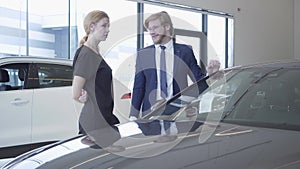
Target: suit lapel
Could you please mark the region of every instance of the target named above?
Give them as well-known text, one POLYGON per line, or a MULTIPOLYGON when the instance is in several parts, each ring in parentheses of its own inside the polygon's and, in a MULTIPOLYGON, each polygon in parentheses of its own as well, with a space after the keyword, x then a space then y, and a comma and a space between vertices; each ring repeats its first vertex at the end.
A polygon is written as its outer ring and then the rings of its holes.
POLYGON ((179 65, 180 61, 179 59, 181 59, 181 53, 177 44, 175 43, 173 44, 174 50, 174 69, 173 67, 174 71, 174 75, 178 73, 177 71, 179 70, 178 67, 179 67, 178 63, 179 65))
POLYGON ((155 51, 155 47, 153 44, 150 49, 150 55, 148 56, 153 56, 148 58, 151 58, 151 61, 150 61, 152 68, 156 68, 156 60, 155 53, 156 49, 155 51))
POLYGON ((142 66, 143 70, 152 69, 156 69, 156 64, 155 53, 155 49, 154 45, 153 45, 146 48, 142 50, 137 54, 142 56, 141 59, 142 66))

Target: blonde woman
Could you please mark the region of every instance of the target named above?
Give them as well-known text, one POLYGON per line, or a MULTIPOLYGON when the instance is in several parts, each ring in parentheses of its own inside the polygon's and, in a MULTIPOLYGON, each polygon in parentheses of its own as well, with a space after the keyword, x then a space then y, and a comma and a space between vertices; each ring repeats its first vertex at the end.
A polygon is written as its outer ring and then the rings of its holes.
POLYGON ((113 109, 114 105, 113 98, 112 71, 109 65, 105 61, 99 52, 99 43, 106 40, 109 33, 109 28, 110 24, 108 15, 104 11, 94 10, 87 14, 84 20, 84 27, 86 34, 83 38, 80 43, 81 46, 77 49, 74 59, 74 74, 72 90, 73 90, 73 99, 84 104, 79 117, 80 133, 87 135, 86 140, 87 142, 96 143, 101 147, 105 147, 112 144, 112 143, 120 138, 117 128, 114 125, 120 122, 113 113, 113 109))

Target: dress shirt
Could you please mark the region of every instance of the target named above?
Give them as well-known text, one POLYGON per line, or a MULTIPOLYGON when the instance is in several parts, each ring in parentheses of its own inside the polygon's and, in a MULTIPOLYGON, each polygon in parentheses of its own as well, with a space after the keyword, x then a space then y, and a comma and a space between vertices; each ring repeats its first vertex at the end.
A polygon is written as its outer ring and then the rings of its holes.
MULTIPOLYGON (((167 43, 162 46, 164 46, 166 47, 165 51, 166 63, 166 70, 167 82, 167 86, 168 94, 167 99, 171 98, 173 94, 173 77, 174 59, 174 53, 173 40, 172 40, 167 43)), ((161 95, 160 78, 160 54, 162 49, 160 48, 160 44, 158 44, 154 46, 156 50, 155 54, 157 73, 157 98, 158 100, 162 99, 161 95)))

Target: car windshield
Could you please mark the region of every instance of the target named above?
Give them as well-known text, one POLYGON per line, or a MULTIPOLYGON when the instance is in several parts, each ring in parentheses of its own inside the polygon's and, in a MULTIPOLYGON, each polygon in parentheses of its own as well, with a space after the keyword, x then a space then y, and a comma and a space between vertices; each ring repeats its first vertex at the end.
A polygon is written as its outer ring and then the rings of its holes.
MULTIPOLYGON (((193 84, 170 100, 159 102, 154 107, 154 111, 143 118, 149 119, 172 120, 180 121, 181 120, 189 120, 193 118, 198 121, 216 123, 220 122, 252 126, 296 130, 300 130, 300 68, 256 68, 237 69, 227 70, 214 75, 204 81, 210 86, 199 95, 197 83, 193 84), (172 111, 171 115, 161 115, 166 110, 172 111)), ((203 82, 199 81, 198 84, 203 82)))

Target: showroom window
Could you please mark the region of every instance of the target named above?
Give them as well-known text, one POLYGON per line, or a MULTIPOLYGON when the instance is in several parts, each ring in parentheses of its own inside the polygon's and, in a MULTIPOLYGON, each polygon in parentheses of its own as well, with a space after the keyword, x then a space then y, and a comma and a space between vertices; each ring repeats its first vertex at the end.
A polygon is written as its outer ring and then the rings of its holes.
POLYGON ((145 18, 152 13, 164 10, 170 14, 177 32, 176 37, 176 41, 180 43, 187 43, 192 45, 198 60, 203 60, 207 65, 207 60, 216 58, 220 60, 223 67, 229 67, 233 66, 233 25, 234 21, 232 16, 224 13, 220 13, 171 3, 153 0, 145 0, 141 2, 134 0, 104 0, 100 1, 86 0, 1 0, 0 4, 1 19, 0 28, 0 57, 7 56, 36 56, 73 59, 75 51, 78 47, 78 43, 85 34, 83 28, 83 17, 90 11, 96 9, 102 10, 108 13, 111 22, 110 33, 107 40, 100 45, 102 55, 106 58, 107 62, 111 65, 114 73, 118 72, 121 66, 125 65, 126 69, 132 69, 133 65, 126 60, 134 55, 139 48, 152 44, 151 40, 146 32, 141 32, 140 29, 145 18), (207 39, 203 41, 203 34, 207 39))
POLYGON ((28 49, 27 53, 31 56, 40 56, 54 58, 68 58, 68 38, 69 34, 68 17, 68 0, 28 0, 28 36, 28 49))
POLYGON ((0 25, 0 57, 7 56, 19 56, 26 55, 26 5, 26 1, 14 0, 1 0, 0 3, 0 9, 1 17, 0 15, 1 20, 0 25))
MULTIPOLYGON (((113 64, 117 64, 136 51, 136 42, 137 24, 136 19, 137 11, 136 2, 134 2, 123 0, 107 0, 103 1, 85 0, 78 0, 71 3, 71 24, 76 25, 77 30, 72 30, 77 33, 78 40, 74 39, 73 38, 74 42, 70 43, 76 46, 74 47, 70 47, 76 50, 79 42, 86 34, 83 28, 83 22, 84 18, 90 11, 95 10, 101 10, 107 13, 110 18, 110 31, 108 37, 105 42, 100 42, 100 52, 109 62, 113 64)), ((73 58, 74 54, 70 56, 73 58)), ((76 34, 70 33, 74 35, 76 34)), ((73 53, 76 51, 72 51, 73 53)))
POLYGON ((0 45, 1 49, 0 56, 38 56, 54 58, 68 58, 69 55, 68 50, 68 0, 2 0, 0 3, 0 10, 1 14, 0 33, 0 45), (54 5, 52 4, 59 4, 52 8, 48 8, 54 5))
POLYGON ((128 86, 130 85, 133 73, 134 67, 133 63, 134 61, 133 56, 136 52, 137 48, 137 3, 135 2, 123 0, 105 0, 101 1, 87 0, 78 0, 74 1, 71 1, 70 9, 71 13, 70 19, 71 25, 75 25, 75 29, 71 29, 71 53, 70 58, 72 59, 78 47, 78 43, 86 34, 83 27, 83 21, 85 16, 91 11, 96 9, 101 10, 107 13, 110 19, 110 31, 107 38, 105 42, 100 42, 100 52, 112 69, 114 78, 115 79, 122 81, 122 83, 128 86))
MULTIPOLYGON (((168 12, 171 17, 175 31, 175 38, 176 42, 188 44, 192 46, 194 53, 199 64, 208 65, 209 60, 213 59, 220 60, 222 68, 229 67, 233 66, 233 32, 233 21, 232 16, 222 13, 211 12, 204 10, 171 4, 154 1, 150 0, 148 1, 146 0, 143 7, 145 15, 145 18, 151 14, 157 12, 164 11, 168 12)), ((152 44, 151 38, 147 32, 144 32, 145 35, 144 40, 144 47, 152 44)))

